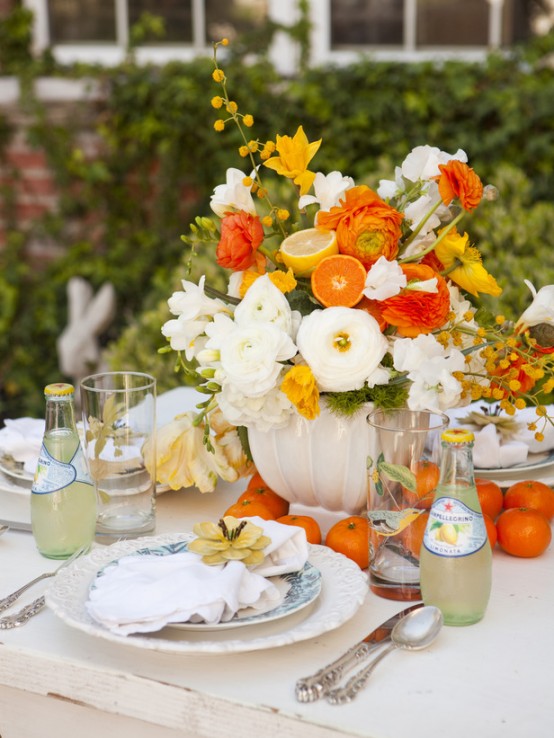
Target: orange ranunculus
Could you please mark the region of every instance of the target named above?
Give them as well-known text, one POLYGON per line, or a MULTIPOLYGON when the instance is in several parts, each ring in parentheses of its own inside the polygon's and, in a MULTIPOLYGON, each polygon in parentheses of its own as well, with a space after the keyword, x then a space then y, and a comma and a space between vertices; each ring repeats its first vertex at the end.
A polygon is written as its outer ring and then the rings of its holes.
POLYGON ((447 164, 438 166, 441 173, 438 184, 439 190, 442 200, 445 205, 449 205, 455 198, 459 199, 462 206, 465 210, 470 211, 476 208, 479 204, 482 198, 483 192, 483 186, 479 177, 467 164, 458 160, 450 160, 447 164))
POLYGON ((383 318, 390 324, 397 327, 398 334, 405 337, 415 337, 420 334, 426 334, 443 326, 447 319, 450 308, 450 294, 445 279, 428 266, 421 264, 402 264, 402 268, 407 278, 408 284, 399 294, 382 301, 381 305, 383 318), (427 280, 437 278, 437 293, 413 289, 417 283, 427 280))
POLYGON ((404 215, 385 203, 375 192, 364 184, 347 190, 340 206, 333 206, 329 212, 318 212, 318 227, 335 230, 340 253, 353 256, 361 261, 368 270, 382 255, 392 261, 398 253, 398 242, 401 235, 400 225, 404 215))
MULTIPOLYGON (((517 380, 520 384, 519 389, 513 395, 520 396, 530 391, 535 385, 537 380, 526 372, 524 368, 529 366, 529 361, 519 355, 517 358, 510 362, 509 366, 504 368, 497 365, 494 369, 489 368, 489 374, 493 377, 502 378, 506 384, 513 380, 517 380)), ((492 380, 490 385, 492 389, 502 387, 492 380)))
POLYGON ((382 303, 376 300, 370 299, 364 296, 355 306, 356 309, 362 309, 373 317, 378 323, 381 331, 383 334, 388 326, 387 322, 383 318, 381 308, 382 303))
POLYGON ((244 211, 226 214, 222 220, 220 240, 216 250, 217 263, 222 267, 238 271, 244 270, 256 263, 256 250, 263 241, 264 231, 259 218, 244 211))

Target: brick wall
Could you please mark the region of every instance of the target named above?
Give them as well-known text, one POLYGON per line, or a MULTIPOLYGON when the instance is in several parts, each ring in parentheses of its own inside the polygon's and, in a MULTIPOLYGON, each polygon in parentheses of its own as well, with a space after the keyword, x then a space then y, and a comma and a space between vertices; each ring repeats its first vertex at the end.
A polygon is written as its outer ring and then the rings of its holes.
MULTIPOLYGON (((0 248, 5 247, 7 230, 15 228, 28 236, 27 256, 32 263, 36 265, 54 258, 60 254, 60 246, 47 238, 40 230, 40 218, 49 213, 56 214, 58 207, 60 191, 49 163, 46 151, 33 145, 29 139, 30 120, 22 111, 18 99, 10 99, 7 103, 0 86, 0 116, 6 120, 11 132, 9 143, 0 160, 0 248)), ((48 122, 53 126, 78 123, 76 138, 68 144, 67 157, 71 155, 74 144, 84 151, 86 157, 98 151, 98 142, 92 128, 96 102, 79 100, 63 101, 52 99, 43 102, 48 122)), ((74 229, 76 237, 85 224, 67 223, 67 229, 74 229)))

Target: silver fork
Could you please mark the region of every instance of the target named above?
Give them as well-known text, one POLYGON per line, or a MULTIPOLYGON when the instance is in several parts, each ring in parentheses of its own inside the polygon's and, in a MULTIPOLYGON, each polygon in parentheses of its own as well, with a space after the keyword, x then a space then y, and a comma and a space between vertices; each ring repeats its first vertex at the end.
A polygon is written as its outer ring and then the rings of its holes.
MULTIPOLYGON (((22 594, 35 584, 42 580, 53 576, 62 568, 66 566, 86 552, 90 549, 90 544, 79 548, 67 559, 62 562, 55 570, 41 574, 18 589, 6 597, 0 600, 0 612, 2 612, 10 607, 13 603, 17 601, 22 594)), ((14 615, 0 619, 0 629, 14 626, 8 626, 2 624, 13 619, 22 614, 34 605, 36 607, 38 602, 42 599, 43 601, 38 609, 40 610, 44 604, 44 598, 43 597, 36 600, 28 606, 14 615)), ((36 613, 33 611, 26 619, 36 613)))

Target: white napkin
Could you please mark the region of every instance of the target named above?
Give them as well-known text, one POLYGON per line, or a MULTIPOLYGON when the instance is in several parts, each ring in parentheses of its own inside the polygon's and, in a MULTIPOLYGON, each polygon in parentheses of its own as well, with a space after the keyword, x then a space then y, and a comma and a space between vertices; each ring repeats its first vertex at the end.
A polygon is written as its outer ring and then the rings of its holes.
POLYGON ((24 464, 24 469, 31 474, 35 472, 44 434, 45 424, 44 419, 39 419, 24 417, 17 419, 6 419, 4 428, 0 429, 0 451, 10 456, 16 461, 24 464))
MULTIPOLYGON (((492 423, 481 428, 470 424, 461 423, 458 419, 466 417, 471 412, 482 412, 483 402, 476 402, 467 406, 446 411, 452 424, 469 428, 474 432, 475 440, 473 452, 474 464, 477 469, 507 468, 524 463, 527 459, 529 453, 548 453, 554 446, 554 427, 549 422, 544 429, 544 440, 540 442, 535 440, 533 431, 529 431, 526 425, 530 422, 540 422, 534 407, 528 407, 519 411, 512 417, 518 424, 519 428, 516 434, 508 440, 503 439, 492 423)), ((554 411, 554 407, 549 406, 549 413, 554 411)), ((508 417, 501 411, 501 417, 508 417)))
POLYGON ((203 622, 211 624, 228 621, 245 608, 253 608, 259 612, 271 610, 281 602, 286 592, 266 577, 297 571, 303 568, 308 558, 308 548, 304 529, 254 517, 249 519, 264 529, 264 534, 271 537, 267 559, 255 569, 250 569, 239 561, 230 561, 226 565, 210 566, 203 564, 199 555, 189 551, 166 556, 146 555, 129 555, 121 559, 96 579, 86 604, 89 614, 112 632, 122 635, 159 630, 169 623, 184 622, 203 622))

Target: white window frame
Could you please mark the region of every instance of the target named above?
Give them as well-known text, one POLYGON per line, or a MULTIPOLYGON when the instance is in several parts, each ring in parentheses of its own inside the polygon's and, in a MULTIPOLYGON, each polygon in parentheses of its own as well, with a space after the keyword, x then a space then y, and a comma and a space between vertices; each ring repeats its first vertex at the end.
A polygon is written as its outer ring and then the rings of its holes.
MULTIPOLYGON (((310 0, 310 18, 312 23, 310 64, 319 65, 327 63, 350 64, 366 54, 375 60, 390 61, 417 61, 431 59, 459 59, 471 61, 483 59, 488 51, 501 45, 502 13, 505 0, 482 0, 489 4, 489 30, 487 47, 450 47, 416 48, 416 0, 404 0, 404 37, 402 45, 393 47, 365 46, 340 50, 331 48, 331 10, 330 0, 310 0)), ((123 61, 128 43, 128 20, 126 0, 114 0, 116 4, 116 42, 103 44, 61 44, 53 47, 52 51, 57 61, 67 64, 78 62, 98 63, 108 66, 117 64, 123 61)), ((163 63, 174 60, 189 61, 198 56, 211 53, 211 47, 205 43, 205 23, 204 0, 192 0, 193 22, 193 42, 189 44, 168 44, 153 46, 141 46, 135 50, 138 63, 163 63)), ((289 36, 282 32, 277 34, 270 50, 270 57, 278 71, 285 75, 294 74, 298 67, 299 49, 289 36)), ((34 12, 35 19, 34 51, 40 53, 49 46, 47 0, 24 0, 24 5, 34 12)), ((294 22, 298 16, 297 0, 268 0, 268 11, 270 19, 286 24, 294 22)))

